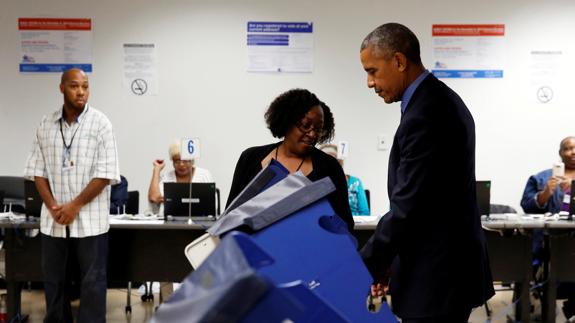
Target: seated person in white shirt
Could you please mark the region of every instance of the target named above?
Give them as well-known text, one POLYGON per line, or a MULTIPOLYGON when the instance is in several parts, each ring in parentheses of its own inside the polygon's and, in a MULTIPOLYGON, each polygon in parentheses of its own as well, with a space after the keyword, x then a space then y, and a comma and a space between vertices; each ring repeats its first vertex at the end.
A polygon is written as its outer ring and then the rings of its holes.
POLYGON ((183 183, 210 183, 214 182, 212 175, 208 170, 198 167, 194 165, 194 160, 180 160, 181 146, 181 142, 178 140, 172 143, 169 148, 169 155, 174 169, 166 172, 161 173, 167 163, 162 159, 157 159, 153 161, 153 172, 148 193, 148 199, 150 203, 150 210, 155 214, 163 214, 163 203, 164 199, 163 184, 172 182, 183 183))
MULTIPOLYGON (((150 204, 150 210, 155 214, 163 214, 164 189, 163 184, 167 182, 188 183, 210 183, 214 182, 212 175, 208 170, 198 167, 194 165, 195 160, 181 160, 181 141, 177 140, 169 146, 169 155, 174 169, 166 172, 161 173, 165 166, 166 162, 160 158, 153 161, 153 172, 148 193, 148 197, 150 204)), ((173 282, 160 282, 160 302, 168 298, 173 292, 173 282)))

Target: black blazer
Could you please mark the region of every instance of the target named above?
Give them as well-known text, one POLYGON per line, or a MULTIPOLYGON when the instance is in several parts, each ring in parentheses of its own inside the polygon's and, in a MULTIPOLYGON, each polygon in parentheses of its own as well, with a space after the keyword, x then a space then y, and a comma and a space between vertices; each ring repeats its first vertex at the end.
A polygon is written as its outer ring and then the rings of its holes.
POLYGON ((365 263, 375 278, 381 277, 393 261, 391 287, 394 312, 402 318, 413 318, 444 315, 461 309, 479 306, 494 294, 485 241, 477 208, 475 185, 475 134, 473 118, 461 98, 447 86, 432 75, 428 75, 415 91, 402 117, 395 136, 390 156, 388 174, 388 193, 390 201, 390 210, 377 225, 376 231, 361 251, 365 263))
MULTIPOLYGON (((343 170, 336 159, 314 147, 311 152, 311 156, 313 167, 312 172, 306 177, 313 181, 329 176, 337 190, 331 193, 327 197, 336 214, 346 222, 351 233, 352 232, 354 223, 348 201, 347 184, 346 178, 343 170)), ((262 168, 261 161, 274 149, 280 144, 278 143, 268 145, 249 148, 242 152, 235 169, 232 184, 226 205, 226 209, 239 194, 262 168)))

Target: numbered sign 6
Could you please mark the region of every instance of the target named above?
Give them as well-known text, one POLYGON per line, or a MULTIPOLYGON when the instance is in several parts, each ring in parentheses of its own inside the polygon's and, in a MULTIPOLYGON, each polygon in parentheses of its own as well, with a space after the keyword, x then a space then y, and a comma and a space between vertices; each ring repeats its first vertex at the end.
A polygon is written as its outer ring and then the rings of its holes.
POLYGON ((199 138, 183 138, 181 141, 182 144, 181 149, 181 157, 179 157, 183 160, 186 160, 199 159, 200 155, 200 142, 199 138))

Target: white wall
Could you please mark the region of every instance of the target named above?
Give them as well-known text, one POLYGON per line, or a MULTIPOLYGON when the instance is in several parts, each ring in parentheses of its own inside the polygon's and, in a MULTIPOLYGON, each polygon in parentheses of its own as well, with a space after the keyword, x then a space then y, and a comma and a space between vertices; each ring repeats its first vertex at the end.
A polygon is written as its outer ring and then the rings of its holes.
POLYGON ((151 161, 155 158, 167 158, 167 146, 174 137, 195 136, 202 138, 202 159, 197 164, 211 170, 226 200, 236 160, 244 148, 274 141, 264 125, 263 113, 272 99, 280 93, 294 87, 308 88, 333 108, 336 124, 336 140, 348 140, 351 146, 351 156, 346 163, 346 171, 359 177, 372 192, 372 209, 377 213, 383 213, 389 206, 386 187, 388 151, 376 151, 377 133, 393 135, 399 121, 399 104, 386 105, 366 87, 366 78, 359 62, 359 46, 364 35, 383 22, 396 21, 409 26, 420 38, 423 62, 429 67, 431 63, 431 25, 435 23, 504 23, 506 27, 506 58, 504 79, 443 80, 461 95, 475 117, 477 134, 477 178, 493 180, 491 201, 518 206, 524 184, 530 174, 550 166, 556 159, 559 139, 575 133, 572 125, 575 115, 571 102, 574 96, 568 77, 575 73, 574 58, 575 2, 568 0, 546 1, 523 0, 474 2, 453 0, 435 1, 316 1, 223 0, 219 1, 178 0, 166 1, 63 1, 0 0, 0 127, 1 175, 20 175, 32 140, 34 129, 43 115, 59 107, 62 101, 58 88, 59 74, 22 74, 18 73, 19 51, 18 18, 42 16, 57 17, 92 17, 94 25, 94 71, 91 75, 91 104, 106 113, 114 124, 119 147, 121 172, 129 179, 130 190, 139 189, 144 203, 151 171, 151 161), (309 74, 255 74, 246 72, 246 23, 250 20, 277 21, 312 21, 314 25, 314 72, 309 74), (138 97, 128 95, 122 87, 122 44, 132 42, 157 43, 160 90, 159 96, 138 97), (536 104, 529 86, 530 50, 557 49, 563 51, 564 68, 554 102, 546 105, 536 104))

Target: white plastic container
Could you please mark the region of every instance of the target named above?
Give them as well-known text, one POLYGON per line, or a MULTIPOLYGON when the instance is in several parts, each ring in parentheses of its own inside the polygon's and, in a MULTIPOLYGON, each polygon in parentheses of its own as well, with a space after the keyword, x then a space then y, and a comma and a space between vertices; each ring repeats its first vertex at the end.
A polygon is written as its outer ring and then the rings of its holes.
POLYGON ((208 233, 206 233, 189 244, 185 248, 185 254, 194 269, 197 269, 200 265, 215 249, 219 245, 220 240, 217 236, 213 236, 208 233))

